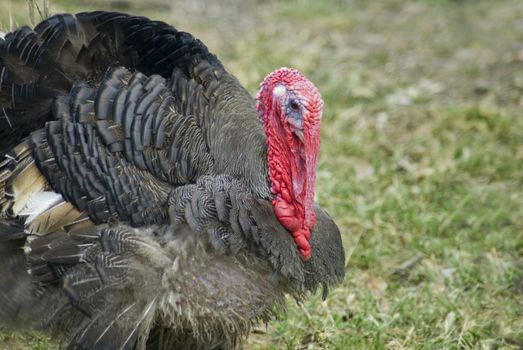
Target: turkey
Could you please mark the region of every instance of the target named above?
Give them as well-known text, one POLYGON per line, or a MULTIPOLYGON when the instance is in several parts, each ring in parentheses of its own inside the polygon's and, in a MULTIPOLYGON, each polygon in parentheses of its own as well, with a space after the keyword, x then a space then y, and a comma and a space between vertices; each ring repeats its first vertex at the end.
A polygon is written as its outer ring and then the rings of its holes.
POLYGON ((265 77, 255 101, 201 41, 164 23, 112 11, 54 15, 33 28, 22 27, 0 40, 0 326, 16 329, 34 329, 48 332, 67 349, 230 349, 241 348, 253 324, 270 321, 284 307, 286 294, 299 301, 321 288, 325 299, 329 289, 344 279, 344 252, 339 229, 326 212, 314 202, 314 185, 319 147, 319 133, 323 103, 317 88, 296 69, 281 68, 265 77))

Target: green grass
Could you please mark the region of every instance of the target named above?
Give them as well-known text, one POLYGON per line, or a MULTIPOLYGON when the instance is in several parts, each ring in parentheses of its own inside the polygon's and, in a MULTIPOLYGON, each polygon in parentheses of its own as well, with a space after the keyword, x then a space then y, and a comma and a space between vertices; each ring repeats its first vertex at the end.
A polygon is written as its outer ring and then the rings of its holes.
MULTIPOLYGON (((200 37, 253 94, 266 73, 280 66, 292 66, 304 71, 317 85, 325 98, 322 151, 318 179, 318 201, 327 208, 341 228, 348 257, 344 284, 332 291, 326 302, 316 295, 300 306, 290 300, 287 314, 267 327, 260 327, 250 338, 248 349, 523 349, 523 63, 518 53, 523 49, 522 2, 518 0, 495 1, 400 1, 374 2, 342 0, 248 1, 233 10, 228 0, 219 0, 224 6, 177 6, 172 11, 140 10, 143 14, 169 22, 200 37)), ((4 332, 0 336, 0 347, 12 349, 52 349, 42 337, 4 332)), ((52 11, 88 9, 62 0, 52 3, 52 11)), ((18 24, 27 21, 27 13, 19 3, 12 3, 18 24)), ((1 24, 9 23, 7 14, 2 11, 1 24)))

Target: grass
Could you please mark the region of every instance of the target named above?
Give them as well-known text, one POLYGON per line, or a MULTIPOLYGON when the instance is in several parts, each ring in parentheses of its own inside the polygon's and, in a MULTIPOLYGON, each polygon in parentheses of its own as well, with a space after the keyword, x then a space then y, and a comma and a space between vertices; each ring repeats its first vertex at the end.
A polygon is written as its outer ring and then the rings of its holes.
MULTIPOLYGON (((253 94, 266 73, 279 66, 293 66, 303 71, 318 85, 325 99, 322 151, 318 179, 318 201, 327 208, 341 228, 348 257, 346 280, 323 301, 316 295, 300 306, 290 300, 288 312, 279 320, 257 329, 249 340, 248 349, 523 349, 523 51, 522 3, 518 0, 505 0, 496 2, 435 0, 373 2, 341 0, 247 1, 233 7, 230 0, 220 0, 216 5, 202 6, 202 1, 183 2, 171 11, 139 10, 143 14, 169 22, 200 37, 253 94)), ((41 336, 0 332, 0 346, 11 349, 47 349, 53 347, 41 336)), ((52 12, 94 9, 68 2, 56 0, 51 5, 52 12)), ((14 23, 28 23, 28 13, 20 3, 11 3, 14 23)), ((10 22, 5 11, 0 16, 4 28, 10 22)))

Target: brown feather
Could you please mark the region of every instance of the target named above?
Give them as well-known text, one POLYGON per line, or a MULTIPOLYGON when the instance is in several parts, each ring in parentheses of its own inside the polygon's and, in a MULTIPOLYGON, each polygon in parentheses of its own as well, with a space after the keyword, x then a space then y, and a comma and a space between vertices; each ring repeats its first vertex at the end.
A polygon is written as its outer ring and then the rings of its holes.
POLYGON ((0 163, 0 212, 7 213, 11 216, 15 216, 27 206, 32 195, 49 187, 47 181, 40 172, 31 156, 31 147, 27 139, 8 152, 0 163))
POLYGON ((26 229, 29 233, 38 235, 40 236, 55 232, 61 229, 65 226, 75 222, 86 217, 86 214, 75 208, 71 203, 64 201, 45 211, 28 224, 26 229))
POLYGON ((94 226, 94 223, 89 217, 85 216, 69 223, 63 226, 63 229, 68 232, 76 231, 80 230, 84 230, 94 226))
POLYGON ((6 187, 6 194, 11 195, 13 199, 11 210, 14 215, 18 215, 27 205, 32 197, 35 193, 43 191, 48 185, 47 181, 40 172, 33 159, 25 158, 29 160, 21 163, 15 169, 11 178, 6 187))

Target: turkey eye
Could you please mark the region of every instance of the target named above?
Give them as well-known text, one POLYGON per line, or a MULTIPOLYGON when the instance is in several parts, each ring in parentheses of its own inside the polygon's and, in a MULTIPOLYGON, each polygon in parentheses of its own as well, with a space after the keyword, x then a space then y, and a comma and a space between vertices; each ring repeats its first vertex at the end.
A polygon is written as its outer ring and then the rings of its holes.
POLYGON ((289 105, 292 110, 292 111, 296 112, 300 111, 300 106, 298 102, 296 100, 292 99, 291 101, 290 99, 289 105))

